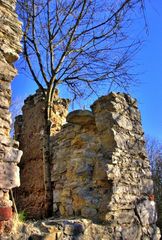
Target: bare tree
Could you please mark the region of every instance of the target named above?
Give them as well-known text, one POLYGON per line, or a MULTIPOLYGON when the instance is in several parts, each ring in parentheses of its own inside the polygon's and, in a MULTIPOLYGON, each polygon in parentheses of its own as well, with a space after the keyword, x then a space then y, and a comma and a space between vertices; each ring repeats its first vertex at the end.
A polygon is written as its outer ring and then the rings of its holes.
POLYGON ((67 0, 18 0, 18 12, 23 24, 24 35, 23 38, 23 55, 26 61, 30 74, 44 95, 46 105, 45 114, 46 123, 44 145, 44 158, 45 180, 46 197, 49 204, 47 207, 50 213, 52 204, 50 173, 50 148, 49 144, 50 140, 51 114, 51 105, 53 101, 55 89, 60 84, 65 84, 74 96, 88 96, 96 92, 99 88, 104 87, 108 90, 114 85, 124 88, 128 87, 132 82, 131 66, 129 66, 130 60, 138 49, 141 44, 139 40, 132 39, 132 34, 130 30, 132 21, 143 8, 143 0, 120 0, 116 1, 112 0, 67 0))
POLYGON ((157 207, 158 215, 158 219, 157 223, 161 230, 162 233, 162 143, 161 143, 156 139, 149 137, 147 137, 146 140, 146 146, 151 166, 152 175, 154 183, 154 190, 157 207))

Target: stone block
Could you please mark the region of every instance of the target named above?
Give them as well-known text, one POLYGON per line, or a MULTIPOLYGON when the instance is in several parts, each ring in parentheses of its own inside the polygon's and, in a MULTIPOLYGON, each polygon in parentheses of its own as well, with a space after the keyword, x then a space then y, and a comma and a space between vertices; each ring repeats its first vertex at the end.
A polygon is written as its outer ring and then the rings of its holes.
POLYGON ((9 82, 14 78, 17 73, 16 69, 15 69, 10 65, 6 62, 2 61, 0 61, 0 79, 4 79, 9 82))
POLYGON ((61 196, 60 195, 61 191, 57 190, 53 191, 53 199, 54 203, 56 203, 60 202, 61 199, 60 198, 61 196))
POLYGON ((1 189, 0 191, 0 198, 1 200, 4 196, 4 193, 1 189))
POLYGON ((10 162, 19 163, 23 153, 21 150, 11 147, 7 147, 9 148, 5 148, 5 154, 3 160, 3 161, 8 162, 10 162))
POLYGON ((89 219, 94 219, 97 215, 97 210, 94 208, 88 207, 84 207, 83 209, 82 207, 81 214, 82 216, 88 219, 91 218, 89 219))
POLYGON ((136 208, 138 215, 140 218, 141 222, 143 226, 148 226, 152 224, 156 223, 157 219, 157 215, 156 211, 155 202, 151 200, 152 201, 148 200, 143 200, 137 204, 136 208))
POLYGON ((0 221, 7 221, 11 219, 12 217, 12 208, 10 207, 0 207, 0 221))
POLYGON ((66 119, 68 121, 66 122, 77 124, 83 125, 87 124, 94 123, 94 116, 92 112, 87 110, 76 110, 74 111, 69 113, 66 119))
POLYGON ((0 162, 0 188, 3 189, 12 189, 12 188, 20 186, 19 171, 19 167, 18 167, 13 163, 8 163, 0 162))

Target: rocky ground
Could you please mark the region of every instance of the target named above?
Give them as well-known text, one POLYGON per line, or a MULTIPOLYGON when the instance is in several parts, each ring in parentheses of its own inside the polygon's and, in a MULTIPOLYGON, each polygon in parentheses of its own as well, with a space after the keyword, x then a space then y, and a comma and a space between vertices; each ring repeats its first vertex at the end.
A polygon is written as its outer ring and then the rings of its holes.
POLYGON ((17 220, 14 221, 14 225, 13 230, 11 234, 7 236, 0 236, 0 240, 156 240, 160 239, 160 233, 157 233, 155 238, 150 238, 147 236, 142 235, 138 233, 136 235, 133 231, 130 231, 129 223, 126 227, 124 231, 114 226, 114 229, 111 224, 95 223, 90 220, 84 219, 69 219, 71 220, 63 219, 55 219, 51 218, 49 219, 41 220, 32 222, 30 221, 25 222, 21 222, 17 220))
POLYGON ((51 218, 51 219, 32 222, 28 221, 23 223, 21 222, 15 221, 14 227, 12 233, 8 236, 4 236, 0 238, 2 240, 65 240, 63 239, 70 240, 83 240, 81 239, 88 240, 104 240, 111 239, 110 236, 110 229, 106 225, 94 223, 93 224, 91 220, 82 219, 74 220, 67 220, 61 219, 55 220, 51 218))

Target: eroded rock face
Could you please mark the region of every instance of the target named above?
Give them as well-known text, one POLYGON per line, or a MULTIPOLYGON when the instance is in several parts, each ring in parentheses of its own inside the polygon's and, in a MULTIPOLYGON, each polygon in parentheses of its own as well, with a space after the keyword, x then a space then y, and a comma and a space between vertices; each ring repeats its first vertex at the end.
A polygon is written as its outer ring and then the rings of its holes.
POLYGON ((11 115, 9 111, 10 102, 11 94, 11 88, 10 84, 17 72, 13 65, 13 62, 16 61, 21 50, 20 42, 21 36, 21 25, 15 13, 15 0, 1 0, 0 3, 0 61, 0 235, 3 231, 7 231, 11 230, 11 224, 10 220, 12 215, 12 208, 11 210, 12 203, 9 198, 9 190, 20 185, 19 174, 19 169, 17 166, 17 164, 20 160, 22 153, 18 148, 18 142, 11 140, 9 133, 10 133, 11 115))

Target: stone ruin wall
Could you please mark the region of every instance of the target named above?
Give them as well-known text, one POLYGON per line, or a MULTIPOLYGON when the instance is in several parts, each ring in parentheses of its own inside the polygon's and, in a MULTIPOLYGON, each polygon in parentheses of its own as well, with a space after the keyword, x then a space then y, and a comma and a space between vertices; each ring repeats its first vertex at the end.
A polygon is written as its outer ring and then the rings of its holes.
MULTIPOLYGON (((92 111, 79 110, 69 113, 66 120, 68 122, 61 127, 61 124, 65 122, 65 117, 67 113, 67 101, 63 100, 65 104, 57 105, 57 100, 54 104, 53 130, 51 135, 51 178, 53 190, 53 209, 55 217, 66 219, 88 219, 79 224, 83 227, 89 229, 81 239, 91 239, 96 231, 96 239, 102 235, 104 239, 129 239, 133 240, 144 239, 159 239, 160 237, 156 223, 156 213, 150 168, 144 145, 144 134, 141 125, 141 120, 136 101, 126 94, 111 93, 98 99, 92 106, 92 111), (88 221, 97 222, 101 224, 91 224, 88 221)), ((39 104, 36 100, 32 101, 38 97, 37 94, 25 100, 25 105, 23 109, 23 122, 22 117, 18 117, 16 123, 16 135, 20 142, 20 146, 24 153, 21 163, 21 186, 17 197, 18 203, 31 217, 40 217, 34 209, 30 212, 30 206, 37 206, 37 200, 39 203, 40 186, 41 178, 36 169, 41 166, 42 159, 37 157, 32 159, 33 151, 40 151, 39 138, 42 134, 41 121, 39 104), (37 133, 37 124, 41 127, 37 133), (28 184, 28 194, 25 194, 28 184), (28 150, 24 147, 28 144, 28 150)), ((67 223, 72 227, 79 226, 76 220, 67 223)), ((65 225, 64 221, 58 223, 65 225)), ((41 204, 36 211, 40 210, 41 204)))
POLYGON ((20 185, 19 174, 19 169, 16 163, 19 163, 22 153, 22 152, 18 150, 18 142, 14 141, 10 138, 10 133, 11 115, 9 111, 11 95, 11 82, 17 73, 16 69, 14 68, 13 63, 18 59, 18 55, 21 50, 20 42, 21 36, 21 25, 15 13, 15 0, 0 0, 0 234, 4 231, 9 231, 11 227, 12 219, 12 203, 9 198, 9 190, 20 185))
POLYGON ((52 139, 53 154, 52 161, 52 179, 53 187, 54 209, 55 215, 61 217, 79 217, 107 222, 111 228, 111 233, 108 239, 146 239, 153 239, 156 235, 156 213, 153 192, 153 181, 152 183, 150 168, 144 145, 144 134, 141 125, 141 120, 136 101, 125 94, 119 94, 111 93, 110 95, 99 98, 92 106, 92 112, 88 111, 74 111, 67 116, 68 123, 62 127, 61 131, 52 139))
MULTIPOLYGON (((20 175, 21 187, 14 189, 14 195, 19 211, 25 211, 25 212, 29 218, 34 218, 38 219, 46 216, 45 199, 44 177, 43 162, 43 139, 45 119, 44 118, 44 98, 41 91, 37 91, 33 96, 29 96, 25 101, 25 103, 22 109, 23 115, 16 118, 15 125, 15 137, 20 143, 20 147, 23 151, 23 155, 21 161, 19 165, 21 170, 20 175)), ((53 105, 52 114, 52 122, 53 122, 51 134, 56 134, 60 130, 61 126, 65 121, 65 117, 67 114, 67 109, 68 101, 59 98, 57 91, 55 94, 55 101, 53 105)))
MULTIPOLYGON (((66 100, 60 100, 57 96, 53 108, 53 124, 51 136, 52 160, 51 170, 54 200, 53 207, 55 216, 68 218, 75 217, 86 218, 95 221, 104 222, 106 225, 91 226, 91 235, 86 239, 91 239, 92 235, 96 237, 101 237, 100 227, 106 226, 102 231, 102 239, 159 239, 158 229, 156 227, 156 216, 155 205, 153 199, 153 184, 151 178, 149 163, 145 152, 143 134, 140 117, 135 101, 126 95, 113 93, 108 96, 102 97, 93 104, 92 108, 92 112, 86 111, 79 111, 69 114, 67 119, 68 123, 61 128, 66 116, 68 104, 66 100)), ((18 59, 18 55, 21 50, 20 42, 21 36, 21 25, 15 13, 15 0, 0 0, 0 100, 0 204, 0 233, 10 231, 12 220, 12 203, 9 198, 9 190, 20 185, 19 176, 19 169, 17 166, 20 160, 22 153, 18 148, 18 142, 12 140, 9 135, 10 130, 11 118, 9 111, 11 93, 10 84, 17 72, 12 64, 18 59)), ((44 194, 42 160, 42 141, 44 120, 41 114, 44 110, 41 94, 37 94, 27 99, 23 111, 23 117, 18 117, 16 124, 16 136, 20 141, 21 147, 24 151, 24 156, 21 165, 22 186, 18 192, 20 206, 25 210, 29 208, 28 212, 31 216, 42 217, 44 214, 44 194)))

